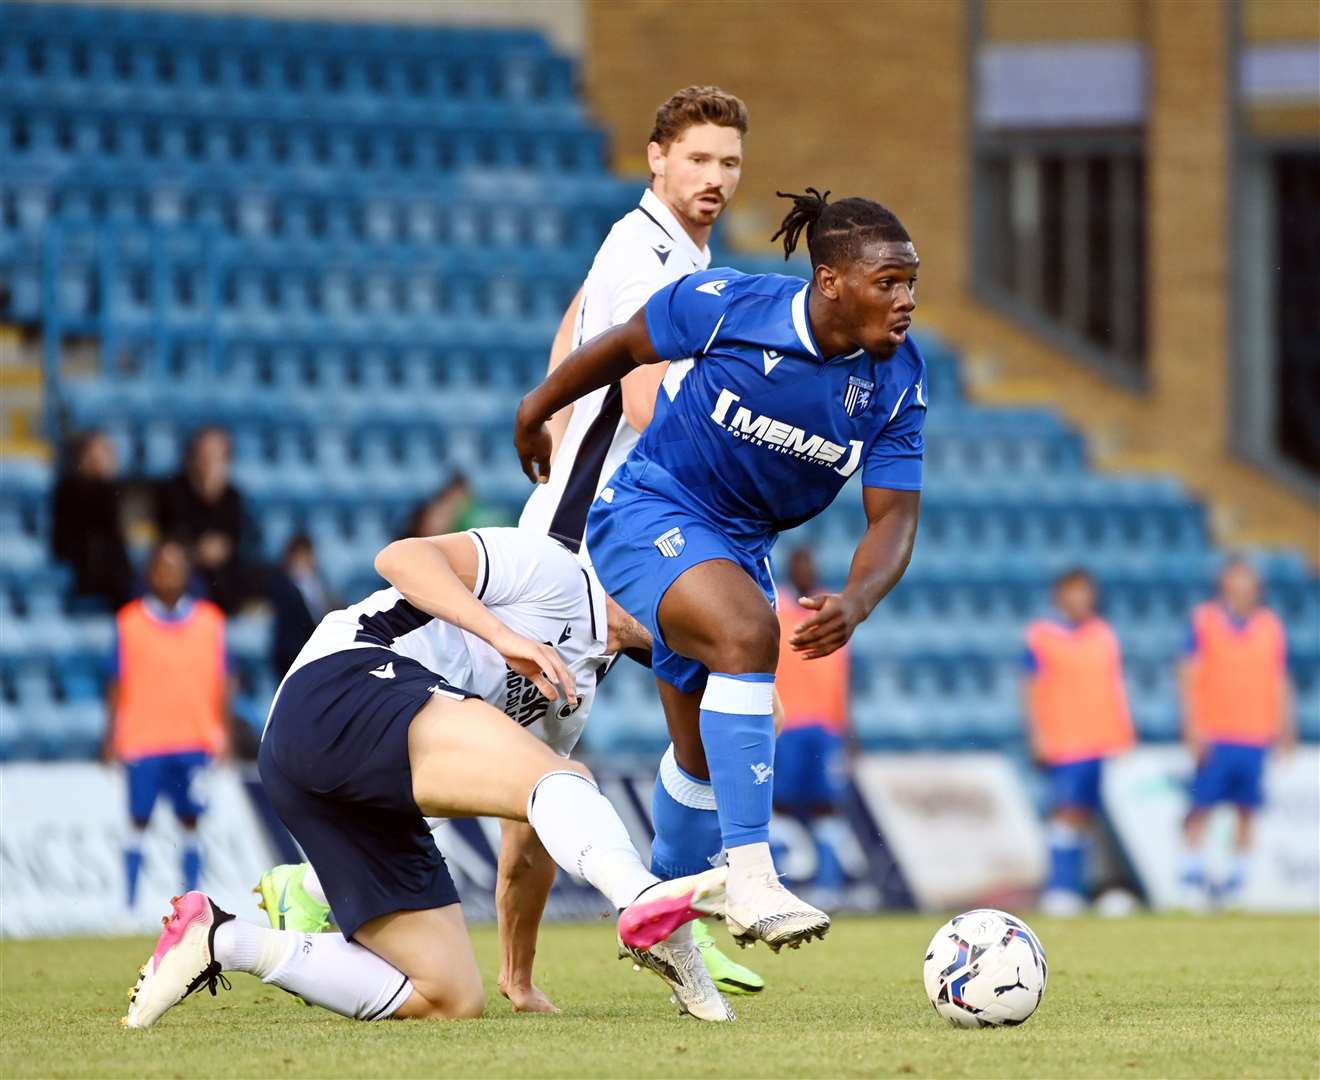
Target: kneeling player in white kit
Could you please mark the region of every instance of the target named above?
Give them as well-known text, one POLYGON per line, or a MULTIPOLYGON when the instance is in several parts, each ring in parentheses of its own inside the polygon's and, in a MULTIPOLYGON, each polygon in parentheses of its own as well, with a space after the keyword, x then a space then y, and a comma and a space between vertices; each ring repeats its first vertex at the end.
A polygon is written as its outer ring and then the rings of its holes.
POLYGON ((245 971, 331 1011, 358 1019, 477 1016, 484 1009, 484 993, 455 888, 423 817, 489 816, 528 822, 555 862, 589 881, 619 909, 618 939, 621 950, 668 982, 682 1010, 707 1020, 733 1019, 691 943, 690 919, 723 911, 725 869, 662 883, 642 865, 621 821, 582 765, 566 760, 487 701, 530 700, 533 688, 552 705, 535 719, 549 740, 576 738, 602 672, 619 649, 650 646, 646 633, 606 598, 594 578, 557 541, 512 529, 482 529, 463 534, 398 541, 379 554, 375 566, 393 586, 323 620, 280 685, 262 742, 260 768, 264 785, 282 820, 309 856, 340 927, 340 936, 270 929, 238 920, 197 891, 175 899, 163 933, 131 993, 126 1026, 145 1027, 198 988, 226 985, 222 972, 245 971))

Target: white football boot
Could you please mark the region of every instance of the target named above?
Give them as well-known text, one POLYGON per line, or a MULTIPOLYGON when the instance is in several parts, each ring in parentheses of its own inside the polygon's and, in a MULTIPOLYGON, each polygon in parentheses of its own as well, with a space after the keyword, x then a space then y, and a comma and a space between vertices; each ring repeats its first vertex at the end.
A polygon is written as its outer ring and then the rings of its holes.
POLYGON ((767 944, 776 952, 786 945, 795 949, 813 938, 823 939, 831 925, 830 917, 824 912, 800 899, 782 885, 773 870, 738 878, 730 877, 725 913, 726 925, 732 937, 742 948, 759 940, 767 944))
POLYGON ((715 986, 693 937, 690 924, 684 924, 667 939, 656 943, 649 948, 630 947, 619 937, 619 958, 632 958, 635 970, 645 969, 653 972, 669 986, 672 992, 671 1001, 677 1004, 680 1012, 708 1022, 730 1022, 736 1017, 728 1002, 715 986))
POLYGON ((632 958, 636 970, 644 968, 655 973, 670 986, 680 1011, 705 1021, 722 1022, 734 1020, 733 1011, 714 985, 691 931, 691 922, 700 916, 719 914, 725 907, 727 867, 721 866, 700 874, 659 882, 647 889, 621 913, 618 923, 619 958, 632 958))
POLYGON ((214 957, 214 936, 216 928, 235 917, 220 909, 204 893, 193 891, 172 899, 172 914, 162 919, 164 927, 153 953, 140 970, 140 977, 129 993, 130 1008, 120 1023, 129 1028, 146 1028, 155 1023, 163 1013, 204 985, 215 997, 218 983, 226 989, 230 987, 214 957))

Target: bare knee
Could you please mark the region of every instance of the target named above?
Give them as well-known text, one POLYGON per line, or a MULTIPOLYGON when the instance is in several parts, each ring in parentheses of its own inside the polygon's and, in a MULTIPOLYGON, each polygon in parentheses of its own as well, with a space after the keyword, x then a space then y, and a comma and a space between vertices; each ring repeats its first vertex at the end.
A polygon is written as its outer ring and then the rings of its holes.
POLYGON ((485 992, 480 980, 472 982, 465 982, 462 986, 441 988, 414 984, 414 989, 420 1001, 415 1002, 416 1008, 409 1010, 407 1015, 411 1018, 442 1019, 474 1019, 483 1016, 485 1005, 485 992))
POLYGON ((777 666, 779 651, 779 621, 767 606, 766 611, 753 617, 738 619, 728 626, 720 628, 720 633, 709 643, 710 658, 700 658, 713 671, 731 674, 774 672, 777 666))

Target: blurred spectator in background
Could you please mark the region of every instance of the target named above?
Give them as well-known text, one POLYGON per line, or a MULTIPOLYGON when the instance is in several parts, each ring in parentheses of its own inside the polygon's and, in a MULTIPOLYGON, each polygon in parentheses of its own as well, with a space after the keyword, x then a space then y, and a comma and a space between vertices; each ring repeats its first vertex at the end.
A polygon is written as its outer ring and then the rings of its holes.
POLYGON ((271 666, 276 679, 281 680, 321 619, 340 605, 322 578, 318 569, 313 541, 307 534, 297 533, 287 543, 280 566, 272 572, 268 589, 274 622, 271 640, 271 666))
POLYGON ((465 474, 456 472, 449 481, 415 508, 408 520, 401 538, 433 536, 477 527, 506 524, 505 517, 482 504, 476 498, 465 474))
POLYGON ((186 835, 181 865, 185 890, 197 888, 202 867, 195 831, 202 809, 192 788, 198 773, 212 758, 228 753, 230 717, 224 615, 213 603, 186 595, 191 568, 183 545, 165 541, 152 554, 147 567, 147 591, 143 597, 124 606, 117 615, 117 644, 107 689, 108 727, 103 757, 126 765, 133 836, 125 851, 128 905, 134 906, 143 861, 142 838, 159 795, 167 796, 186 835))
POLYGON ((1249 563, 1239 557, 1228 562, 1220 574, 1217 598, 1194 609, 1187 653, 1180 670, 1186 744, 1197 764, 1192 790, 1192 805, 1185 823, 1185 849, 1181 877, 1185 907, 1203 911, 1213 899, 1229 907, 1238 901, 1248 873, 1252 817, 1263 801, 1262 782, 1266 755, 1274 744, 1289 750, 1295 741, 1287 667, 1286 634, 1281 620, 1261 603, 1261 582, 1249 563), (1237 812, 1235 851, 1228 875, 1216 889, 1209 882, 1203 848, 1205 825, 1210 810, 1222 803, 1233 803, 1237 812))
POLYGON ((230 480, 231 442, 229 434, 219 427, 209 426, 198 430, 189 442, 182 472, 162 484, 157 500, 157 528, 161 539, 178 541, 184 544, 212 599, 224 610, 233 613, 244 598, 245 591, 239 557, 243 523, 243 499, 230 480))
POLYGON ((1034 759, 1047 770, 1049 781, 1049 874, 1041 906, 1048 914, 1067 915, 1081 912, 1087 901, 1085 874, 1091 832, 1101 808, 1102 761, 1129 748, 1135 739, 1124 685, 1120 644, 1108 623, 1097 615, 1099 597, 1095 580, 1083 569, 1070 569, 1055 581, 1052 594, 1056 616, 1031 622, 1026 635, 1024 702, 1034 759))
POLYGON ((801 821, 813 837, 817 853, 817 872, 812 884, 823 890, 837 890, 845 883, 839 853, 852 841, 838 811, 847 783, 847 751, 850 656, 846 646, 825 657, 807 660, 788 645, 796 626, 815 613, 798 602, 821 591, 814 559, 808 548, 797 548, 790 553, 787 569, 791 589, 779 590, 780 652, 775 679, 784 710, 783 728, 775 750, 774 808, 801 821))
POLYGON ((93 430, 74 438, 67 449, 64 466, 53 493, 51 511, 51 544, 54 557, 70 566, 74 575, 73 590, 76 596, 103 600, 114 610, 127 603, 133 595, 134 578, 120 514, 122 495, 114 445, 104 432, 93 430))

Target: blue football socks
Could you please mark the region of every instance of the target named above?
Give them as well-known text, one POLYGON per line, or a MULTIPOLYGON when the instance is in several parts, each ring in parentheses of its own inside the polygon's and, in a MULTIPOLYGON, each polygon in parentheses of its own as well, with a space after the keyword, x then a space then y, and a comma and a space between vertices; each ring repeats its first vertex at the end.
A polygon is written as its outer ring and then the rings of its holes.
POLYGON ((707 871, 718 858, 723 846, 715 797, 710 783, 691 776, 677 765, 672 744, 662 758, 653 793, 652 816, 655 833, 651 855, 651 872, 665 880, 707 871))
POLYGON ((775 742, 773 713, 774 673, 732 674, 711 673, 701 702, 700 729, 719 813, 722 840, 726 850, 750 844, 768 844, 773 792, 773 769, 775 742))
POLYGON ((1049 875, 1046 890, 1067 892, 1080 896, 1085 896, 1085 875, 1086 841, 1085 834, 1073 826, 1056 821, 1051 823, 1048 830, 1049 848, 1049 875))
POLYGON ((144 859, 142 851, 138 846, 125 848, 124 856, 127 890, 127 906, 131 908, 135 905, 136 901, 139 881, 144 859))
POLYGON ((200 881, 202 864, 200 850, 194 841, 185 844, 182 856, 182 868, 186 891, 192 891, 198 888, 200 881))

